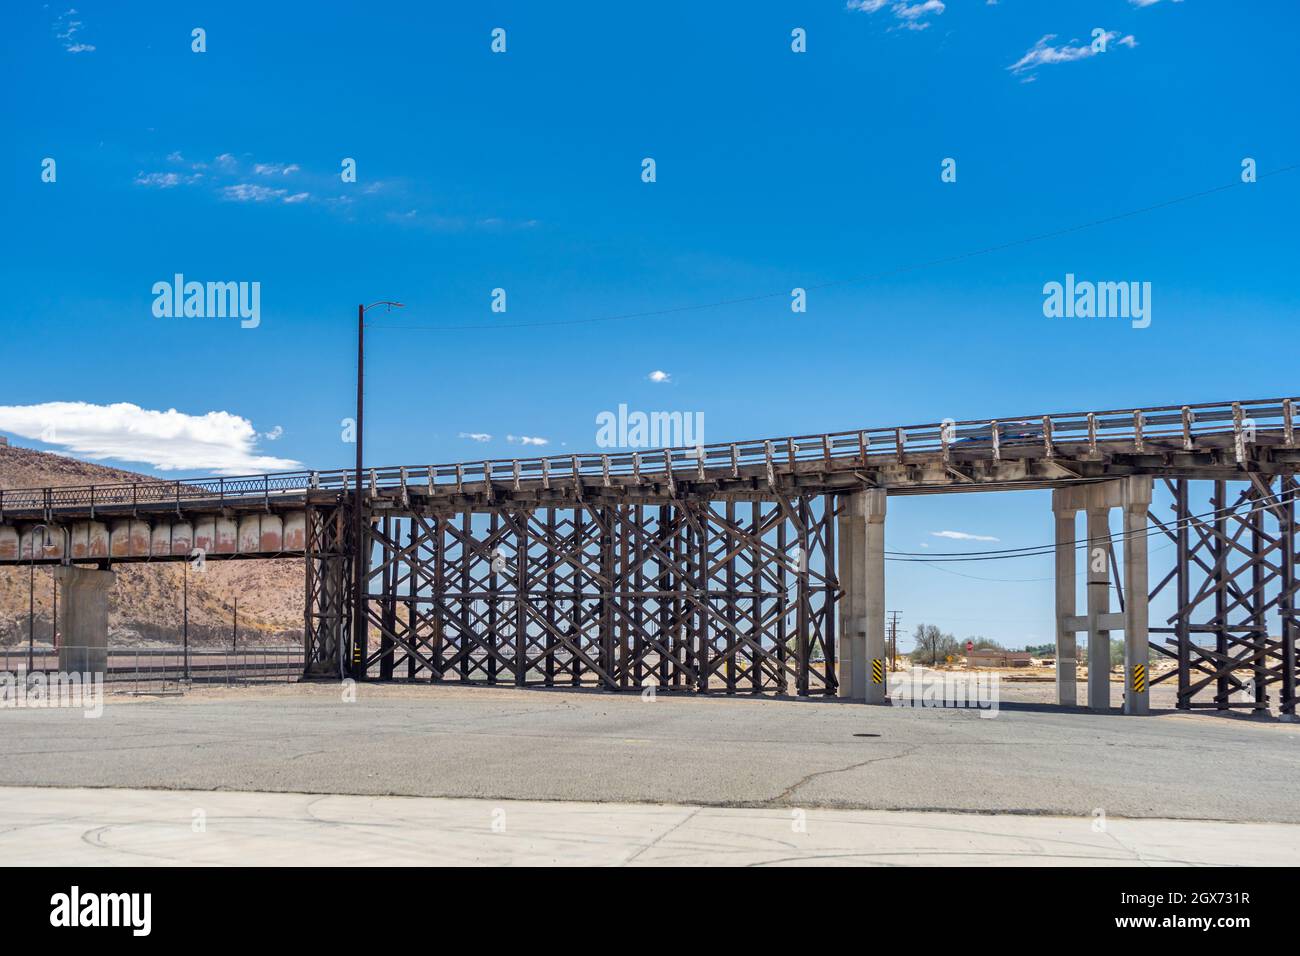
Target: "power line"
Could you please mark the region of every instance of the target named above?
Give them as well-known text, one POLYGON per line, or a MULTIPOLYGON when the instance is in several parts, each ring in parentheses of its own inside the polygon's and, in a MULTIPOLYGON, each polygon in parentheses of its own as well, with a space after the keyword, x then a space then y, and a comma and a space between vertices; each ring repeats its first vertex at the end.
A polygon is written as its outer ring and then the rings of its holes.
MULTIPOLYGON (((909 552, 885 551, 886 560, 902 562, 935 564, 968 561, 980 561, 1003 560, 1025 557, 1045 556, 1054 553, 1058 545, 1054 543, 1023 548, 967 552, 909 552)), ((1149 524, 1142 532, 1124 532, 1097 538, 1083 538, 1061 543, 1072 546, 1077 551, 1095 542, 1122 542, 1131 538, 1144 537, 1150 538, 1166 532, 1168 528, 1149 524)), ((1274 504, 1261 504, 1243 511, 1236 507, 1217 509, 1171 522, 1173 530, 1206 518, 1234 515, 1248 515, 1274 506, 1274 504)), ((1278 493, 1276 504, 1284 504, 1300 493, 1300 489, 1278 493)))
MULTIPOLYGON (((934 563, 930 565, 936 570, 973 580, 995 583, 1036 583, 1057 580, 1055 575, 1043 577, 1010 579, 971 575, 947 568, 938 563, 934 563)), ((1171 543, 1150 549, 1152 553, 1164 550, 1173 545, 1171 543)), ((1109 589, 1119 591, 1118 583, 1114 581, 1108 581, 1109 589)), ((1087 568, 1076 571, 1074 576, 1076 579, 1085 575, 1087 568)))
MULTIPOLYGON (((1203 198, 1244 185, 1239 178, 1233 182, 1168 199, 1149 205, 1042 233, 961 253, 921 261, 878 272, 805 286, 811 291, 887 278, 919 270, 950 264, 1055 238, 1203 198)), ((440 326, 372 325, 375 330, 420 331, 493 331, 507 329, 557 327, 659 317, 724 307, 789 296, 790 290, 784 289, 779 291, 755 294, 690 305, 577 319, 540 322, 440 326)), ((1284 174, 1300 168, 1299 163, 1256 174, 1256 180, 1284 174)))

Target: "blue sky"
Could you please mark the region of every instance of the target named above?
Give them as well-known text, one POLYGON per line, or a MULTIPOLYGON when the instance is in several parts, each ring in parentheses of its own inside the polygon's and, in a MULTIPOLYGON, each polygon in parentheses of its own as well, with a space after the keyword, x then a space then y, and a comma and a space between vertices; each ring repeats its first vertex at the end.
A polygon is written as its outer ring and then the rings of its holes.
MULTIPOLYGON (((597 413, 618 408, 704 412, 706 442, 967 418, 1294 394, 1295 226, 1300 170, 1062 236, 932 267, 904 268, 1063 229, 1238 181, 1245 156, 1264 173, 1300 162, 1294 38, 1300 16, 1292 3, 968 1, 913 3, 409 4, 107 3, 10 4, 0 66, 9 147, 1 153, 6 219, 0 275, 8 292, 0 429, 20 443, 178 475, 252 461, 343 467, 353 452, 339 432, 353 405, 355 304, 396 297, 408 307, 377 319, 368 346, 367 461, 377 465, 594 449, 597 413), (179 272, 191 280, 260 282, 260 325, 244 330, 236 319, 155 318, 151 286, 179 272), (1152 283, 1152 321, 1044 318, 1042 285, 1065 277, 1152 283), (143 411, 84 410, 41 440, 29 424, 58 402, 131 403, 143 411), (733 300, 736 304, 619 321, 559 323, 733 300), (789 289, 809 288, 808 312, 790 312, 789 289), (356 159, 357 182, 340 181, 342 158, 356 159), (492 289, 506 289, 508 312, 491 312, 492 289), (793 28, 806 30, 807 53, 791 52, 793 28), (956 159, 957 182, 941 182, 943 159, 956 159), (643 158, 655 158, 657 182, 641 181, 643 158), (193 28, 206 30, 206 53, 191 51, 193 28), (489 50, 496 27, 506 30, 506 53, 489 50), (56 160, 56 182, 42 182, 43 159, 56 160), (1108 38, 1105 53, 1090 49, 1095 28, 1108 38)), ((922 617, 957 632, 1033 642, 1050 640, 1051 583, 973 581, 934 566, 891 565, 888 591, 908 630, 922 617)), ((890 548, 959 547, 936 530, 997 537, 1004 548, 1048 541, 1052 524, 1044 493, 891 499, 890 548)), ((1024 580, 1050 576, 1045 559, 958 566, 962 573, 1024 580)))

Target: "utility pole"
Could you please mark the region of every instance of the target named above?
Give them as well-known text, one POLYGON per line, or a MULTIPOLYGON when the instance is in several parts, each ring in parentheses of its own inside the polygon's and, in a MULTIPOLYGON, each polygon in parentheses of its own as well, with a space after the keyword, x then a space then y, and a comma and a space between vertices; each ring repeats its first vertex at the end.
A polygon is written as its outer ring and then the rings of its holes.
POLYGON ((390 309, 403 307, 400 302, 380 301, 367 306, 359 304, 357 314, 357 405, 355 429, 356 446, 353 506, 354 517, 353 536, 353 557, 354 561, 353 588, 352 659, 349 666, 344 666, 343 649, 339 648, 341 677, 350 670, 354 679, 364 679, 368 617, 365 596, 366 592, 369 551, 365 544, 365 520, 363 512, 363 426, 364 404, 364 332, 366 311, 378 305, 385 305, 390 309))
POLYGON ((895 611, 890 611, 891 619, 889 623, 889 633, 891 656, 890 671, 897 671, 897 632, 899 612, 895 611))
POLYGON ((238 610, 238 600, 237 596, 234 600, 232 631, 232 651, 237 651, 237 632, 238 610))
MULTIPOLYGON (((357 329, 357 376, 355 481, 353 507, 354 526, 353 531, 353 547, 354 575, 353 588, 354 614, 352 632, 352 660, 348 669, 354 678, 361 676, 357 671, 364 666, 365 651, 361 649, 365 641, 365 630, 367 622, 367 611, 363 597, 366 573, 362 556, 363 550, 364 528, 362 481, 363 457, 364 367, 364 326, 365 306, 358 304, 357 329)), ((344 650, 340 647, 339 652, 341 658, 344 650)), ((341 676, 344 671, 341 660, 341 676)))

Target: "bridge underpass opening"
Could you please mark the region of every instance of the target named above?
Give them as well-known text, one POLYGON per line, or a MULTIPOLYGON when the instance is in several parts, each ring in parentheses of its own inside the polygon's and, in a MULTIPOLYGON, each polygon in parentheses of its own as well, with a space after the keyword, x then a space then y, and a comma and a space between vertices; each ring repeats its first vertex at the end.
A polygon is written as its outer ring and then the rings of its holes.
POLYGON ((1059 706, 1109 710, 1118 700, 1126 714, 1148 712, 1147 584, 1147 520, 1152 480, 1140 476, 1094 482, 1063 483, 1054 489, 978 490, 952 495, 899 495, 892 504, 891 549, 886 551, 891 585, 890 608, 901 612, 909 626, 935 626, 954 641, 953 653, 937 666, 975 671, 981 666, 978 660, 961 661, 967 641, 1016 653, 1038 649, 1034 656, 1048 660, 1052 676, 1020 676, 1018 681, 1054 681, 1051 698, 1059 706), (1111 638, 1122 634, 1122 673, 1143 675, 1141 693, 1112 692, 1111 638), (1141 581, 1140 598, 1124 601, 1125 583, 1141 581), (1080 699, 1077 677, 1082 656, 1087 680, 1086 695, 1080 699))
MULTIPOLYGON (((996 498, 1026 498, 1018 516, 1052 512, 1055 533, 1021 535, 1036 544, 1013 548, 1000 541, 959 552, 890 551, 890 579, 896 581, 900 567, 924 567, 989 582, 981 587, 1007 588, 999 606, 1028 605, 1034 645, 1055 644, 1055 700, 1058 705, 1141 714, 1149 711, 1151 688, 1166 684, 1175 707, 1295 714, 1297 671, 1296 561, 1295 502, 1300 486, 1290 474, 1273 478, 1256 475, 1241 482, 1142 477, 1069 485, 1048 492, 960 495, 968 522, 997 533, 1008 525, 979 520, 981 504, 996 498), (1086 687, 1079 687, 1076 670, 1086 669, 1086 687)), ((986 618, 934 609, 943 599, 932 597, 925 611, 913 613, 912 621, 956 620, 981 637, 986 618)), ((930 495, 900 497, 890 504, 896 517, 910 518, 935 500, 930 495)), ((911 605, 892 596, 890 607, 911 605)), ((917 594, 916 578, 906 593, 917 594)))

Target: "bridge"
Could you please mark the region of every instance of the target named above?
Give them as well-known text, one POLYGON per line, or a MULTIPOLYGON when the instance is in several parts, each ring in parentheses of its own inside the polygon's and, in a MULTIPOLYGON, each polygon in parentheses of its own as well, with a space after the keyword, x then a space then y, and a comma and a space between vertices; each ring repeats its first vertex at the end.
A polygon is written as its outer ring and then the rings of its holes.
POLYGON ((1075 705, 1077 634, 1088 635, 1088 707, 1110 708, 1110 634, 1124 632, 1124 712, 1146 714, 1152 684, 1176 680, 1178 707, 1296 709, 1296 481, 1295 398, 955 421, 675 448, 367 469, 358 496, 352 471, 340 470, 0 491, 0 565, 56 564, 67 595, 62 629, 69 644, 103 643, 114 563, 302 557, 305 568, 304 652, 309 676, 557 685, 840 696, 885 702, 885 564, 884 533, 888 496, 1052 488, 1056 584, 1057 702, 1075 705), (1155 581, 1147 557, 1152 536, 1173 546, 1172 567, 1155 581), (1172 513, 1162 519, 1149 511, 1157 481, 1173 497, 1172 513), (1151 622, 1150 603, 1162 595, 1173 600, 1173 616, 1151 622), (1078 552, 1084 551, 1085 606, 1077 601, 1078 552), (1176 662, 1166 674, 1151 672, 1151 654, 1176 662), (1111 535, 1111 509, 1122 510, 1123 533, 1111 535))

